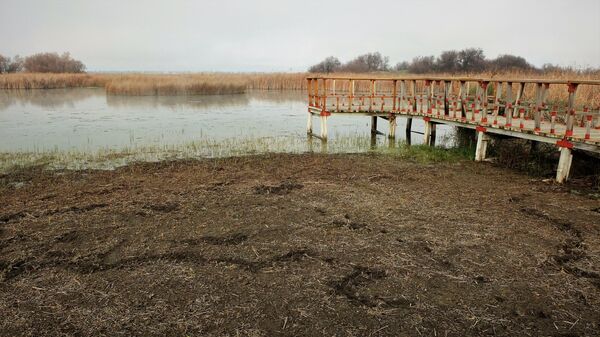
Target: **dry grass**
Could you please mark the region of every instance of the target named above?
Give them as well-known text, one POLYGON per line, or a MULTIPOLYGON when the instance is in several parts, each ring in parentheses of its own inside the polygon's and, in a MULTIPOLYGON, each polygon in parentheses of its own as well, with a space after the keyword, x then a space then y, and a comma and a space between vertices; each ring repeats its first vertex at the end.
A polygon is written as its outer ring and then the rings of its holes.
POLYGON ((0 89, 47 89, 64 88, 87 87, 102 87, 113 75, 89 74, 64 74, 42 73, 15 73, 13 74, 0 74, 0 89))
POLYGON ((170 95, 193 94, 222 94, 241 93, 247 89, 270 90, 301 90, 306 89, 306 73, 208 73, 186 74, 52 74, 30 73, 0 74, 0 89, 45 89, 83 87, 105 87, 108 94, 125 95, 170 95))
POLYGON ((105 87, 108 94, 117 95, 150 96, 155 95, 187 95, 208 94, 212 95, 223 94, 235 94, 245 92, 247 85, 243 78, 225 78, 218 74, 191 74, 189 75, 129 75, 116 77, 107 82, 105 87))

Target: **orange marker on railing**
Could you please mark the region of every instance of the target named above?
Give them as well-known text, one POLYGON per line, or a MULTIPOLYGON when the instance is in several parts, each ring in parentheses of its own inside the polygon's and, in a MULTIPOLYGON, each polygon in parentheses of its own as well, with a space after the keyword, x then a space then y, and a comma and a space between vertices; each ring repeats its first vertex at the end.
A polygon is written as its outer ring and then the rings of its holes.
MULTIPOLYGON (((565 137, 569 137, 573 136, 573 127, 574 123, 572 123, 569 127, 569 123, 567 123, 567 129, 565 132, 565 137)), ((575 117, 575 111, 576 110, 572 109, 570 110, 569 110, 567 118, 571 117, 572 121, 575 117)))

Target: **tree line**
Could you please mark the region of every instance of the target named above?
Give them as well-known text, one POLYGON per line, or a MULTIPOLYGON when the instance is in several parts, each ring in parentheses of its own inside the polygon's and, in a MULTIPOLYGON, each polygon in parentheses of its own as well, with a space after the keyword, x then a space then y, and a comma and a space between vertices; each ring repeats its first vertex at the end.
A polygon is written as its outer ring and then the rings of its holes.
POLYGON ((18 55, 11 58, 0 54, 0 73, 30 72, 49 73, 81 73, 85 72, 85 65, 80 61, 72 58, 70 53, 66 52, 60 55, 57 53, 40 53, 29 56, 23 58, 18 55))
MULTIPOLYGON (((389 58, 383 56, 378 52, 361 55, 345 63, 340 62, 338 58, 331 56, 312 66, 308 70, 309 72, 320 73, 343 72, 359 73, 368 72, 387 72, 392 71, 418 74, 435 73, 464 73, 490 71, 494 72, 505 71, 522 71, 535 72, 565 70, 565 68, 550 64, 544 64, 541 68, 537 68, 522 57, 508 54, 504 54, 492 59, 486 58, 482 48, 467 48, 462 50, 452 50, 444 51, 438 56, 418 56, 409 61, 402 61, 393 66, 389 65, 389 58)), ((583 71, 593 71, 596 69, 587 69, 583 71)))

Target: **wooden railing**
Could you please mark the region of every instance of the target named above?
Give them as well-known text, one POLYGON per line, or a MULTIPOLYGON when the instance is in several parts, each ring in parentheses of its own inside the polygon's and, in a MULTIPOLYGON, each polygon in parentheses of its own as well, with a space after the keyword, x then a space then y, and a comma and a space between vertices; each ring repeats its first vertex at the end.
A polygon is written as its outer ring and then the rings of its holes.
POLYGON ((597 101, 600 96, 600 80, 560 80, 500 78, 442 77, 351 77, 316 76, 307 78, 309 114, 308 131, 312 135, 312 115, 321 116, 321 139, 327 140, 327 117, 334 113, 352 113, 383 117, 390 121, 390 136, 395 137, 395 121, 396 117, 421 118, 429 124, 442 123, 477 129, 481 134, 494 133, 557 144, 560 148, 575 148, 600 153, 600 108, 597 101), (586 87, 586 92, 595 95, 596 101, 577 101, 577 94, 581 87, 586 87), (548 96, 552 88, 554 94, 551 101, 548 96))
POLYGON ((506 79, 451 78, 352 78, 314 77, 308 79, 308 92, 309 106, 320 110, 325 113, 347 113, 356 112, 378 114, 399 114, 423 116, 433 116, 454 121, 523 131, 569 138, 592 143, 600 141, 593 130, 600 127, 598 106, 575 106, 575 98, 578 88, 583 85, 600 86, 600 81, 586 80, 573 81, 506 79), (547 97, 551 84, 564 86, 567 97, 566 101, 548 104, 547 97), (534 99, 529 101, 524 99, 524 93, 527 87, 535 87, 534 99))

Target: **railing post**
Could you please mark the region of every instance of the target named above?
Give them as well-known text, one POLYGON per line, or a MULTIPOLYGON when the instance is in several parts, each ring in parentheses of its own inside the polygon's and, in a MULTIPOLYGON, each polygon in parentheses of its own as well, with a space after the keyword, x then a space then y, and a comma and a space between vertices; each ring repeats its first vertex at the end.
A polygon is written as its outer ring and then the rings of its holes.
POLYGON ((327 111, 327 89, 328 91, 327 83, 327 79, 323 79, 323 90, 322 103, 322 107, 323 111, 327 111))
POLYGON ((397 80, 393 80, 393 88, 392 97, 393 101, 392 108, 392 112, 396 112, 397 104, 397 80))
POLYGON ((375 80, 371 80, 371 92, 369 108, 369 112, 370 112, 374 109, 373 108, 375 93, 375 80))
POLYGON ((487 108, 488 104, 487 99, 487 89, 489 82, 487 81, 482 81, 481 80, 480 85, 482 92, 482 108, 480 112, 479 120, 481 124, 486 124, 487 122, 487 108))
POLYGON ((540 132, 541 130, 541 109, 543 92, 544 88, 542 83, 536 83, 536 103, 534 113, 534 132, 540 132))
POLYGON ((349 80, 349 101, 348 106, 349 112, 353 112, 353 107, 354 89, 354 80, 349 80))
POLYGON ((503 89, 503 82, 496 82, 496 90, 494 103, 493 118, 493 125, 496 126, 498 125, 498 118, 500 107, 500 101, 503 89))
POLYGON ((403 80, 401 80, 400 83, 400 112, 407 112, 407 106, 406 89, 406 82, 403 80))
POLYGON ((459 94, 460 106, 459 115, 457 118, 463 122, 466 118, 466 104, 467 106, 466 97, 467 95, 466 82, 461 80, 460 83, 460 90, 459 94))
POLYGON ((307 78, 307 83, 308 101, 309 107, 312 106, 312 99, 311 92, 312 80, 311 78, 307 78))
POLYGON ((555 106, 553 106, 553 108, 551 112, 551 119, 550 134, 555 134, 556 130, 555 129, 557 113, 557 107, 555 106))
POLYGON ((425 80, 425 92, 426 108, 425 113, 428 115, 432 114, 431 105, 431 80, 425 80))
POLYGON ((315 79, 314 98, 315 96, 315 106, 319 107, 321 106, 320 102, 319 89, 319 78, 315 79))
POLYGON ((568 83, 568 92, 569 92, 567 112, 566 126, 565 137, 573 137, 573 132, 575 113, 575 98, 578 85, 574 83, 568 83))
POLYGON ((524 92, 525 87, 525 83, 523 82, 522 82, 518 84, 517 94, 516 97, 513 112, 513 117, 517 117, 519 112, 519 108, 521 103, 521 99, 524 92))
POLYGON ((512 113, 513 115, 512 109, 513 101, 512 86, 512 82, 507 82, 506 97, 506 103, 504 112, 505 118, 505 123, 504 128, 508 128, 512 127, 512 113))
POLYGON ((444 98, 443 96, 444 104, 444 116, 449 116, 449 96, 451 95, 452 85, 452 81, 445 81, 444 79, 443 84, 444 82, 444 98))
POLYGON ((416 80, 412 80, 412 88, 413 100, 412 113, 417 113, 417 85, 416 80))

